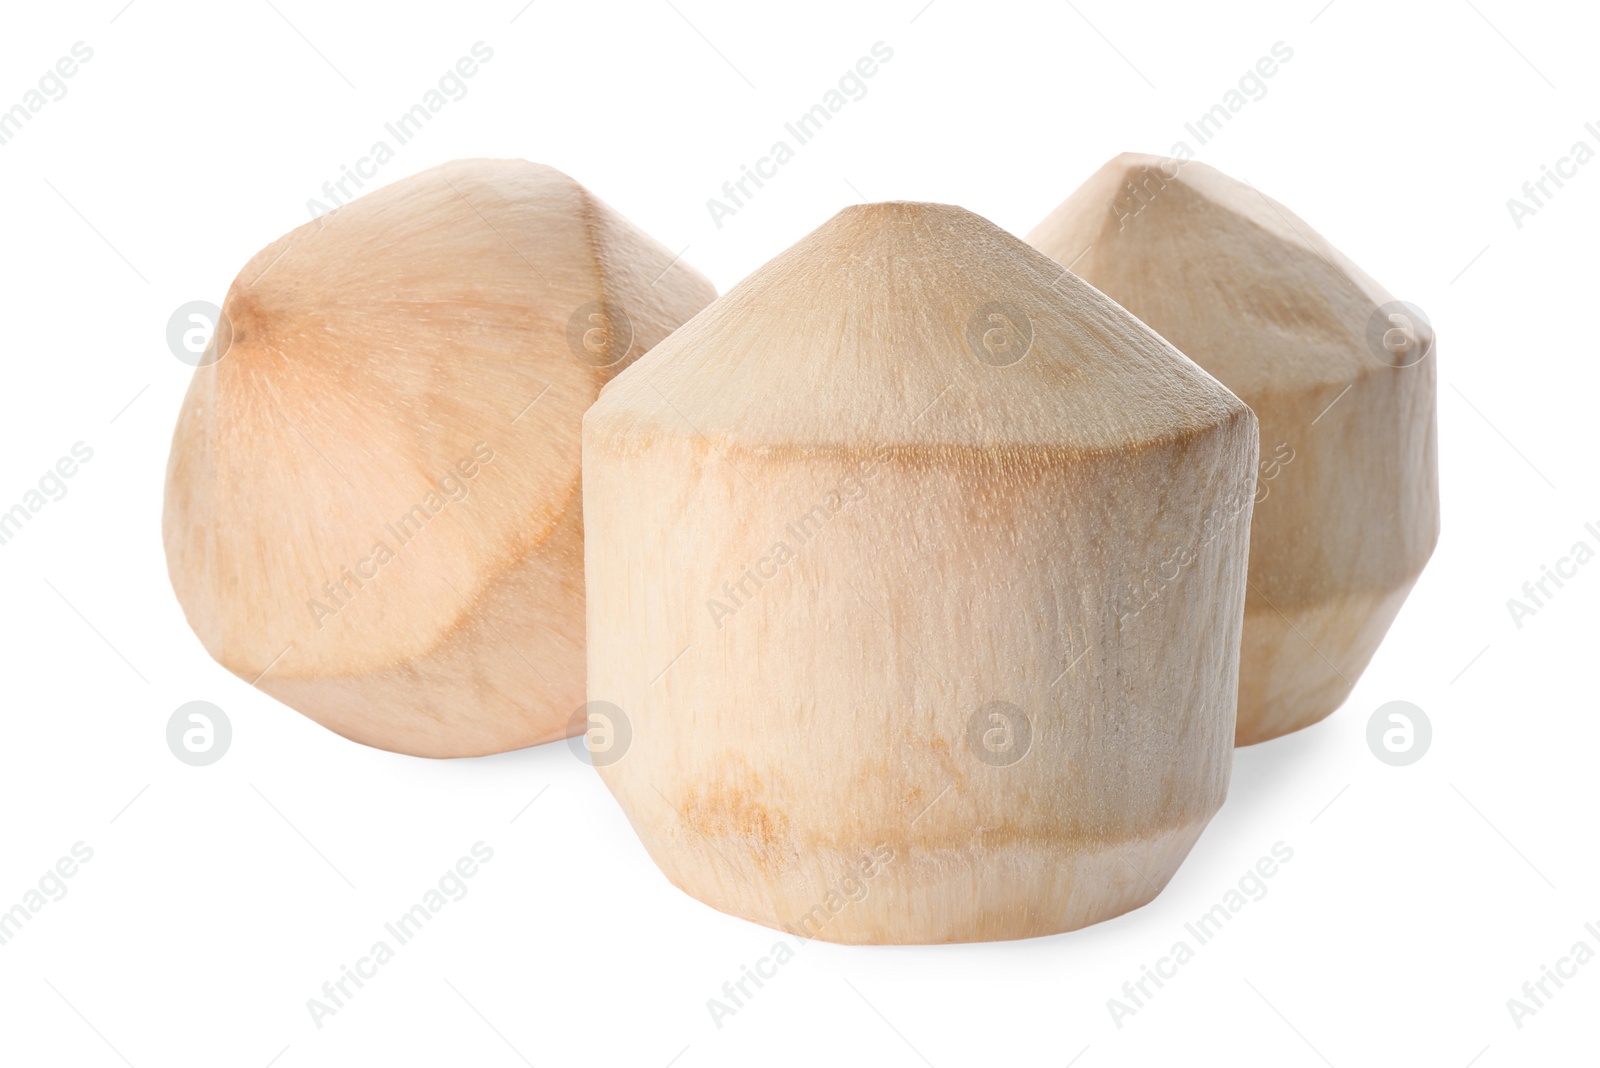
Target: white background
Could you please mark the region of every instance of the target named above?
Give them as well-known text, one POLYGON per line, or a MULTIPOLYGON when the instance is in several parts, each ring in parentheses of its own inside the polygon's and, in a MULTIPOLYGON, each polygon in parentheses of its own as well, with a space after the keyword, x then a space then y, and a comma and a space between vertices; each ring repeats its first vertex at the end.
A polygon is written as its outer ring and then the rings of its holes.
POLYGON ((1130 4, 953 0, 760 5, 709 0, 348 5, 104 0, 11 6, 0 42, 0 108, 12 105, 78 40, 94 57, 0 154, 5 375, 0 504, 9 508, 78 440, 95 456, 0 554, 6 713, 0 760, 0 910, 15 904, 76 841, 94 850, 67 889, 0 951, 0 1063, 85 1065, 758 1065, 1475 1064, 1595 1063, 1600 962, 1589 964, 1519 1029, 1505 1004, 1600 921, 1600 867, 1594 853, 1598 562, 1517 628, 1505 604, 1600 521, 1594 462, 1596 223, 1600 216, 1600 160, 1516 228, 1505 203, 1600 122, 1596 13, 1582 5, 1478 0, 1130 4), (249 255, 307 218, 307 203, 480 39, 495 57, 380 175, 384 183, 460 156, 518 156, 557 165, 726 288, 858 197, 957 202, 1021 234, 1119 150, 1166 152, 1278 40, 1294 57, 1197 157, 1285 202, 1396 295, 1427 310, 1437 331, 1443 534, 1431 563, 1348 705, 1315 728, 1237 753, 1230 798, 1163 895, 1138 912, 1074 934, 1016 943, 930 948, 805 947, 742 1011, 716 1028, 705 1004, 780 936, 701 906, 659 876, 599 779, 562 744, 485 759, 438 763, 347 743, 215 666, 188 630, 168 584, 159 533, 164 458, 188 371, 166 348, 167 317, 188 300, 218 300, 249 255), (319 1031, 305 1004, 480 839, 495 855, 456 902, 319 1031), (879 40, 895 53, 856 101, 719 230, 704 205, 879 40), (1279 840, 1295 851, 1268 889, 1120 1029, 1106 1006, 1279 840), (164 726, 176 706, 202 698, 227 710, 233 748, 213 767, 189 768, 167 751, 164 726), (1433 720, 1433 748, 1409 768, 1380 764, 1364 742, 1371 711, 1395 698, 1416 702, 1433 720))

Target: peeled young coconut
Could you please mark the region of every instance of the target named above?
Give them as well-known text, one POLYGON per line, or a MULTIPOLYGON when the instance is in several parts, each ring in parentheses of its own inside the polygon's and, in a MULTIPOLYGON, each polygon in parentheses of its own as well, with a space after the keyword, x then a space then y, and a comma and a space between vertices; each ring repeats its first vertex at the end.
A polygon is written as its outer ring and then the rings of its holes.
POLYGON ((1247 541, 1257 453, 1256 419, 1240 401, 1131 314, 990 222, 953 205, 893 203, 850 207, 754 273, 615 381, 584 418, 591 745, 595 766, 670 881, 714 908, 805 937, 845 943, 933 943, 1030 937, 1077 929, 1149 903, 1171 877, 1225 797, 1231 764, 1247 541), (1190 593, 1131 614, 1123 593, 1185 551, 1190 593))
POLYGON ((343 736, 380 748, 437 757, 492 753, 564 737, 585 693, 580 418, 607 381, 716 296, 710 283, 570 178, 548 167, 522 161, 450 162, 367 195, 269 245, 247 264, 228 293, 212 344, 196 371, 178 417, 167 474, 163 531, 171 581, 189 622, 211 655, 231 671, 343 736))
MULTIPOLYGON (((1342 705, 1376 651, 1433 550, 1439 531, 1435 337, 1417 308, 1399 301, 1284 206, 1202 163, 1126 154, 1111 160, 1034 229, 1027 240, 1147 323, 1251 406, 1260 422, 1261 481, 1250 532, 1249 587, 1242 638, 1236 739, 1240 746, 1265 741, 1316 723, 1342 705)), ((1141 602, 1188 597, 1188 576, 1176 571, 1146 586, 1141 602)))

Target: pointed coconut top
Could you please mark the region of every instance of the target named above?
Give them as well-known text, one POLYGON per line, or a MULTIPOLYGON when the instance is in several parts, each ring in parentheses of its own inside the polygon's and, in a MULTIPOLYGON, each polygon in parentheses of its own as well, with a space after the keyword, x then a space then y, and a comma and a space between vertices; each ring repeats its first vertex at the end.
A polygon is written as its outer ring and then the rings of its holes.
POLYGON ((1088 452, 1125 450, 1202 432, 1235 414, 1244 406, 1217 382, 1122 308, 1010 234, 961 207, 895 201, 847 208, 738 284, 607 387, 586 424, 618 448, 641 446, 660 436, 702 436, 717 448, 929 446, 1046 448, 1088 452))
POLYGON ((274 674, 291 676, 366 671, 418 655, 441 641, 497 572, 540 545, 580 494, 580 417, 608 379, 716 294, 708 282, 570 178, 548 167, 522 161, 451 162, 377 190, 277 240, 250 261, 229 290, 208 361, 196 371, 178 419, 169 466, 164 531, 172 580, 190 621, 214 657, 237 672, 254 676, 293 642, 274 674), (396 555, 342 609, 322 584, 370 572, 379 542, 396 555), (578 313, 595 300, 624 311, 609 324, 578 313), (403 541, 396 525, 420 505, 423 534, 403 541), (330 619, 313 612, 312 600, 340 610, 330 619))
POLYGON ((1108 293, 1246 399, 1349 381, 1385 368, 1371 353, 1367 333, 1374 309, 1394 298, 1289 210, 1251 187, 1201 163, 1128 153, 1109 161, 1031 232, 1028 241, 1108 293))

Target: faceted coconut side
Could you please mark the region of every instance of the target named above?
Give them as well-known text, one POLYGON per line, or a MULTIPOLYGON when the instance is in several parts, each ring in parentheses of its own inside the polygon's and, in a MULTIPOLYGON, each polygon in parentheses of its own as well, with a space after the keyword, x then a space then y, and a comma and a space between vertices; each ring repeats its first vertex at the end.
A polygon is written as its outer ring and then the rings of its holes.
POLYGON ((177 422, 169 464, 163 529, 172 583, 192 628, 223 666, 331 729, 363 743, 418 755, 455 756, 499 751, 562 737, 584 694, 580 417, 607 380, 715 296, 709 284, 565 175, 534 163, 478 160, 447 164, 369 194, 271 244, 245 267, 229 292, 216 341, 224 355, 196 370, 177 422), (581 310, 603 300, 613 313, 593 321, 581 310))
POLYGON ((1128 154, 1107 163, 1030 234, 1029 241, 1143 320, 1252 406, 1260 420, 1262 480, 1253 520, 1240 682, 1237 744, 1261 742, 1319 721, 1341 705, 1373 656, 1436 544, 1439 527, 1434 339, 1430 328, 1281 204, 1203 164, 1128 154), (1410 316, 1415 337, 1410 348, 1390 353, 1383 340, 1396 326, 1379 308, 1410 316))
POLYGON ((1237 654, 1257 431, 1249 409, 1132 317, 993 225, 956 207, 890 203, 847 210, 751 276, 611 384, 584 419, 590 701, 614 704, 632 738, 597 766, 654 859, 674 884, 720 910, 807 937, 850 943, 922 943, 1018 938, 1070 930, 1139 907, 1161 890, 1225 796, 1231 761, 1237 654), (1187 596, 1129 614, 1129 592, 1185 548, 1187 596))

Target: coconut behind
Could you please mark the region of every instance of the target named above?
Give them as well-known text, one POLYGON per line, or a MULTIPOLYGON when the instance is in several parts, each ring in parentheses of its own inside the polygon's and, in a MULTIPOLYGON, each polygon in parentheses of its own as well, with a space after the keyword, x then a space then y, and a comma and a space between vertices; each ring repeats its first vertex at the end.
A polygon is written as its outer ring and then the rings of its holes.
MULTIPOLYGON (((1435 335, 1420 311, 1394 297, 1287 208, 1247 185, 1198 162, 1125 154, 1106 164, 1029 234, 1029 241, 1143 320, 1252 406, 1260 423, 1261 484, 1253 519, 1239 689, 1238 744, 1261 742, 1315 723, 1340 707, 1373 656, 1431 554, 1439 533, 1435 335)), ((1151 599, 1187 595, 1182 577, 1150 590, 1151 599)))
POLYGON ((563 737, 584 698, 583 523, 580 504, 580 417, 608 380, 716 296, 709 282, 563 173, 529 162, 473 160, 446 164, 372 192, 274 242, 247 264, 227 294, 221 321, 181 406, 168 465, 163 531, 171 580, 189 622, 209 653, 229 670, 342 735, 381 748, 430 757, 498 752, 563 737))

